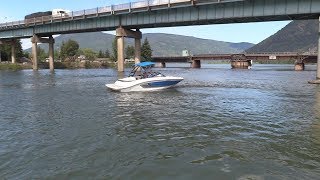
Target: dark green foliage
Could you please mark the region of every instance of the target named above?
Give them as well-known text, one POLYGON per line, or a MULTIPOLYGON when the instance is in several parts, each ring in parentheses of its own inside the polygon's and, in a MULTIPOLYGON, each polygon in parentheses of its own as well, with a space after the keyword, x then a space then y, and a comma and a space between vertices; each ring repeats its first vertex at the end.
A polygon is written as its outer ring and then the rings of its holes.
POLYGON ((128 45, 125 50, 125 57, 129 59, 132 58, 134 58, 135 50, 134 46, 132 46, 128 45))
POLYGON ((48 57, 48 53, 45 52, 43 48, 42 50, 42 48, 38 46, 37 49, 37 56, 39 61, 41 62, 45 62, 46 58, 48 57))
POLYGON ((99 50, 99 52, 97 56, 99 58, 104 58, 105 56, 105 54, 101 51, 103 50, 99 50))
POLYGON ((4 64, 0 64, 0 70, 14 70, 12 71, 20 70, 25 69, 23 68, 25 67, 20 64, 16 64, 6 63, 4 64))
POLYGON ((31 58, 31 54, 29 52, 25 51, 23 51, 23 53, 22 57, 25 57, 30 59, 31 58))
POLYGON ((147 38, 146 37, 142 45, 141 50, 141 56, 144 61, 148 61, 151 60, 152 55, 152 51, 151 47, 147 38))
MULTIPOLYGON (((1 59, 3 61, 11 61, 11 44, 9 43, 4 44, 0 45, 1 59)), ((19 41, 15 41, 15 51, 16 59, 19 60, 22 56, 23 58, 23 53, 20 39, 19 41)))
POLYGON ((108 48, 105 52, 105 58, 110 58, 110 53, 108 48))
POLYGON ((60 58, 61 56, 62 60, 66 60, 67 58, 71 60, 74 60, 75 58, 74 56, 76 55, 78 50, 79 50, 79 46, 78 42, 70 39, 66 42, 62 42, 62 45, 60 51, 60 58))
POLYGON ((91 60, 95 60, 97 57, 97 53, 91 49, 89 48, 84 48, 86 49, 82 49, 83 55, 87 58, 85 59, 91 60))
POLYGON ((54 59, 60 60, 60 55, 59 50, 55 50, 54 53, 54 59))

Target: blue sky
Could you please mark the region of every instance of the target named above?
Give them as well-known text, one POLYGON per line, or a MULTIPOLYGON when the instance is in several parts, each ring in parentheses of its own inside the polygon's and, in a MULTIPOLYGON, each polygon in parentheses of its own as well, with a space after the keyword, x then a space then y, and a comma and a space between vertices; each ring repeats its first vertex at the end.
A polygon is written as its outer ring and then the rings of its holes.
MULTIPOLYGON (((144 33, 167 33, 184 35, 207 39, 231 42, 243 42, 258 43, 276 32, 289 23, 289 21, 280 21, 278 22, 248 23, 240 24, 211 25, 199 26, 175 27, 166 28, 144 29, 140 30, 144 33)), ((23 20, 25 15, 35 12, 44 11, 60 8, 74 11, 106 6, 113 4, 117 4, 130 2, 130 0, 27 0, 6 0, 0 7, 0 22, 10 21, 23 20)), ((26 48, 30 46, 29 40, 23 40, 23 47, 26 48)), ((115 32, 107 32, 111 34, 115 32)), ((133 3, 135 0, 131 0, 133 3)))

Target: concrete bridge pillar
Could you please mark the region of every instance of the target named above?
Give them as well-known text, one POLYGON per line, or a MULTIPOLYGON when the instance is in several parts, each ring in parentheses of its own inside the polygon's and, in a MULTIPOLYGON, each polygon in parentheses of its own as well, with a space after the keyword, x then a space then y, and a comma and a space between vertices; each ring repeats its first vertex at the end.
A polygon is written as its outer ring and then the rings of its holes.
POLYGON ((125 37, 134 38, 135 40, 135 63, 140 62, 141 56, 141 43, 142 33, 138 30, 134 31, 129 29, 126 29, 120 26, 120 27, 116 29, 117 45, 117 51, 118 55, 117 59, 118 63, 118 70, 119 72, 123 72, 124 70, 124 39, 125 37))
POLYGON ((31 37, 32 47, 32 58, 33 66, 33 70, 38 70, 38 66, 37 51, 37 39, 38 39, 37 35, 33 35, 32 39, 31 37))
POLYGON ((309 83, 314 84, 320 84, 320 15, 319 18, 319 22, 318 37, 318 45, 317 60, 317 69, 316 76, 316 80, 309 81, 309 83))
MULTIPOLYGON (((0 53, 0 63, 2 61, 1 54, 1 50, 0 53)), ((0 45, 4 44, 3 43, 0 39, 0 45)))
POLYGON ((49 36, 49 65, 50 71, 54 71, 54 42, 55 42, 52 36, 49 36))
MULTIPOLYGON (((135 38, 135 64, 140 63, 141 59, 141 37, 139 38, 135 38)), ((140 30, 138 29, 135 31, 141 34, 140 30)))
POLYGON ((192 62, 191 67, 194 68, 201 68, 201 61, 199 60, 192 60, 192 62))
POLYGON ((294 69, 295 67, 295 71, 303 71, 305 68, 305 64, 302 62, 296 62, 295 65, 294 69))
POLYGON ((317 59, 317 73, 316 78, 318 81, 319 84, 320 82, 320 16, 319 18, 319 22, 318 37, 318 50, 317 54, 318 52, 317 59))
POLYGON ((118 70, 119 72, 123 72, 124 70, 124 37, 122 36, 118 37, 117 38, 117 58, 118 70))
POLYGON ((14 65, 16 62, 15 47, 15 42, 17 41, 13 40, 11 42, 11 60, 14 65))
POLYGON ((49 38, 43 38, 36 35, 33 35, 32 39, 31 37, 32 46, 32 50, 33 68, 34 70, 38 70, 38 66, 37 49, 37 44, 38 42, 43 43, 48 43, 49 45, 49 66, 51 71, 54 71, 54 40, 52 36, 50 34, 49 38))

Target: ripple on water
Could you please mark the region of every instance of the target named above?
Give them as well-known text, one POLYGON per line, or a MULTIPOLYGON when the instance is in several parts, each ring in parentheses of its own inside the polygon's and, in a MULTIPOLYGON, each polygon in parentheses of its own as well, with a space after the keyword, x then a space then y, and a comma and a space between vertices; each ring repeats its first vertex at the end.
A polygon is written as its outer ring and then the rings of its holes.
POLYGON ((7 179, 73 179, 89 179, 93 177, 100 179, 222 179, 317 179, 319 175, 320 159, 319 155, 320 147, 319 123, 320 91, 319 87, 303 84, 314 77, 313 71, 298 72, 289 71, 287 65, 283 71, 280 65, 276 71, 273 66, 256 67, 251 71, 230 70, 228 66, 209 65, 203 69, 168 68, 163 70, 167 74, 173 74, 186 78, 174 89, 149 93, 117 93, 106 90, 104 84, 116 80, 116 70, 58 70, 51 76, 48 70, 35 73, 31 71, 24 71, 13 73, 0 72, 0 114, 0 174, 7 179))

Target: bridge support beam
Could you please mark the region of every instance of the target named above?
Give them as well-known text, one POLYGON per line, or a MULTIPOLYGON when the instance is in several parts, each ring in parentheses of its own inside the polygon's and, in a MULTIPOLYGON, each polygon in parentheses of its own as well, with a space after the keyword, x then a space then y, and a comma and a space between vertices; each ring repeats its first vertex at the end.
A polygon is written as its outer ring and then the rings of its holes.
POLYGON ((117 38, 117 58, 118 70, 119 72, 123 72, 124 70, 124 37, 122 36, 118 37, 117 38))
POLYGON ((319 17, 319 22, 318 37, 318 45, 317 64, 316 80, 309 81, 310 84, 320 84, 320 15, 319 17))
POLYGON ((11 60, 14 65, 16 62, 15 47, 15 42, 17 41, 13 40, 11 42, 11 60))
POLYGON ((36 35, 33 35, 32 39, 31 37, 32 47, 32 52, 33 66, 33 70, 38 70, 38 68, 37 45, 38 42, 43 43, 48 43, 49 45, 49 66, 51 71, 54 71, 54 40, 52 36, 49 36, 49 38, 43 38, 36 35))
MULTIPOLYGON (((2 60, 1 59, 1 50, 0 53, 0 64, 2 60)), ((0 48, 2 44, 3 44, 1 40, 0 41, 0 48)))
POLYGON ((123 72, 124 70, 124 37, 134 38, 135 40, 135 63, 136 63, 140 62, 141 58, 141 42, 142 34, 138 29, 135 31, 128 29, 122 28, 124 27, 120 27, 116 29, 117 45, 117 52, 118 58, 117 56, 118 66, 118 70, 119 72, 123 72))
POLYGON ((37 51, 37 37, 38 39, 37 35, 35 35, 31 38, 32 46, 32 58, 33 66, 33 70, 38 70, 38 66, 37 51))
POLYGON ((49 65, 50 71, 54 71, 54 40, 52 36, 49 36, 49 65))
MULTIPOLYGON (((139 63, 141 60, 141 38, 135 38, 135 64, 139 63)), ((137 31, 141 32, 138 30, 137 30, 137 31)))
POLYGON ((302 62, 297 63, 299 62, 295 63, 295 68, 294 66, 295 70, 296 71, 303 71, 305 68, 305 64, 302 62))
POLYGON ((192 60, 191 67, 194 68, 201 68, 201 61, 199 60, 192 60))

